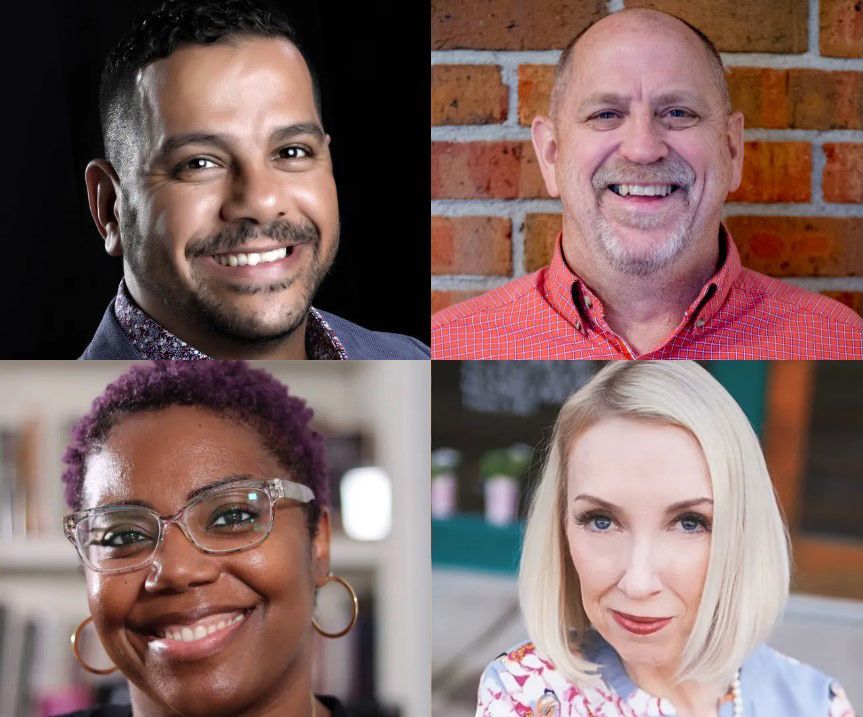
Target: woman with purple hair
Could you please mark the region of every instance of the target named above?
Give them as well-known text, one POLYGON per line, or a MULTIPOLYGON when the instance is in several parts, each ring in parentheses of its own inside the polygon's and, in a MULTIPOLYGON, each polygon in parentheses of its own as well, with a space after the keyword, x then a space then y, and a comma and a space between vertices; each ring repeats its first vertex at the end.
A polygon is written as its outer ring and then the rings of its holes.
POLYGON ((356 596, 348 584, 329 571, 330 524, 323 438, 309 426, 312 411, 271 375, 240 362, 158 362, 134 367, 107 388, 74 427, 72 441, 64 457, 66 498, 74 512, 64 519, 65 532, 83 561, 90 613, 72 637, 75 655, 87 670, 104 674, 119 669, 129 682, 131 706, 94 708, 76 715, 121 717, 287 715, 309 717, 347 714, 334 698, 315 696, 312 691, 313 630, 334 638, 350 630, 357 616, 356 596), (333 579, 347 589, 353 603, 353 619, 343 632, 325 633, 314 620, 315 590, 333 579), (77 647, 81 633, 91 621, 115 666, 105 671, 88 664, 77 647))

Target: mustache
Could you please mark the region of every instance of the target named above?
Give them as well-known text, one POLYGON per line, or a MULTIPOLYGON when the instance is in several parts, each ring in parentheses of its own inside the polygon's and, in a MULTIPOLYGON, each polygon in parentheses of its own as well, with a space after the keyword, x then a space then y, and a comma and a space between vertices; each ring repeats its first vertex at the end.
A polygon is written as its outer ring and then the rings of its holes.
POLYGON ((293 245, 308 244, 316 246, 320 240, 320 231, 316 225, 309 221, 297 224, 284 220, 276 220, 262 227, 254 222, 246 222, 233 226, 226 227, 215 233, 190 242, 184 251, 187 257, 192 258, 230 251, 256 238, 268 238, 281 243, 285 242, 293 245))
POLYGON ((644 165, 636 164, 617 158, 610 159, 598 168, 592 179, 593 188, 597 193, 605 189, 611 184, 674 184, 685 188, 694 183, 695 175, 691 167, 681 158, 677 155, 670 156, 650 165, 644 165))

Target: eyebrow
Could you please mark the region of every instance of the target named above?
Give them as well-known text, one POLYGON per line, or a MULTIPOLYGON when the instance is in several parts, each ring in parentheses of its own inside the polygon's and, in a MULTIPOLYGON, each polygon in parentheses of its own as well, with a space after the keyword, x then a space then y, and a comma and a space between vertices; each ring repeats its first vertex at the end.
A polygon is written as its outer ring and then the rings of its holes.
MULTIPOLYGON (((253 474, 236 474, 219 479, 197 488, 189 492, 186 497, 187 502, 200 495, 220 486, 228 484, 246 481, 259 481, 253 474)), ((94 506, 98 508, 107 508, 125 506, 129 505, 145 507, 150 509, 159 514, 159 512, 152 504, 147 501, 136 499, 131 499, 97 506, 94 506)))
MULTIPOLYGON (((679 511, 695 507, 699 505, 706 504, 713 505, 713 500, 706 497, 701 497, 677 502, 671 505, 666 508, 666 513, 675 513, 679 511)), ((580 500, 592 502, 609 511, 621 511, 620 507, 614 504, 592 495, 588 494, 579 494, 573 499, 573 503, 580 500)))
MULTIPOLYGON (((579 110, 598 105, 611 105, 615 106, 628 105, 632 98, 628 95, 623 95, 612 92, 599 92, 588 96, 579 105, 579 110)), ((685 90, 672 90, 661 94, 652 99, 654 104, 663 105, 681 103, 699 103, 698 96, 685 90)))
MULTIPOLYGON (((230 143, 228 135, 203 132, 189 132, 171 136, 165 139, 156 153, 156 160, 161 159, 181 148, 191 145, 214 145, 224 150, 228 149, 230 143)), ((277 143, 287 141, 301 135, 312 135, 318 142, 323 142, 325 138, 325 133, 319 124, 312 122, 300 122, 278 128, 270 136, 270 142, 277 143)))

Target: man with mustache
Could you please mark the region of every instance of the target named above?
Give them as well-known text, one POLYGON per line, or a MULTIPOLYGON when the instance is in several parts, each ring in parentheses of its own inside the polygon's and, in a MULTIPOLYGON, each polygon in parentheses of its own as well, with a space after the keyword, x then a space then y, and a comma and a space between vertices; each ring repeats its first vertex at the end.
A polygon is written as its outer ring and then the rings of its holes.
POLYGON ((328 136, 322 127, 318 84, 286 18, 246 0, 211 1, 169 0, 139 23, 108 56, 100 88, 100 111, 107 159, 90 161, 85 176, 91 212, 110 255, 123 257, 124 278, 82 359, 202 359, 206 358, 337 359, 427 359, 428 347, 410 337, 369 331, 336 316, 311 308, 313 296, 335 257, 339 232, 338 209, 328 136))
POLYGON ((858 359, 863 358, 863 319, 837 302, 741 267, 735 244, 721 221, 722 204, 741 181, 743 161, 743 115, 732 108, 720 56, 706 35, 677 18, 654 10, 630 9, 605 17, 577 36, 563 52, 557 68, 548 116, 533 119, 532 141, 549 195, 562 199, 563 225, 550 266, 434 315, 432 331, 432 358, 487 359, 858 359))

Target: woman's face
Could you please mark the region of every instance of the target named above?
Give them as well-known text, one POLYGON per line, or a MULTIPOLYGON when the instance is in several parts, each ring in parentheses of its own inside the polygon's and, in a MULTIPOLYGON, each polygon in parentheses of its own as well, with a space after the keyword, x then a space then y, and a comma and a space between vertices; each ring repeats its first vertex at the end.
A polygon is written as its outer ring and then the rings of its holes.
MULTIPOLYGON (((101 639, 116 666, 133 682, 133 698, 156 701, 159 710, 186 715, 235 714, 250 704, 278 703, 281 693, 308 679, 311 660, 311 624, 316 583, 322 584, 329 568, 329 523, 324 513, 317 536, 310 541, 304 509, 288 500, 275 504, 273 529, 268 538, 255 548, 228 555, 202 554, 174 524, 168 528, 162 547, 149 567, 116 576, 86 570, 89 606, 101 639), (217 626, 215 632, 198 641, 166 640, 160 630, 217 626)), ((146 502, 162 515, 174 514, 187 503, 191 492, 230 476, 250 475, 257 479, 290 478, 252 428, 201 408, 175 406, 125 417, 111 431, 102 449, 88 459, 83 495, 85 508, 127 501, 146 502)))
POLYGON ((571 558, 580 581, 582 602, 590 622, 620 656, 626 667, 675 670, 695 619, 708 565, 712 517, 712 490, 708 469, 699 444, 687 430, 667 424, 614 417, 597 422, 575 441, 568 455, 566 529, 571 558))

